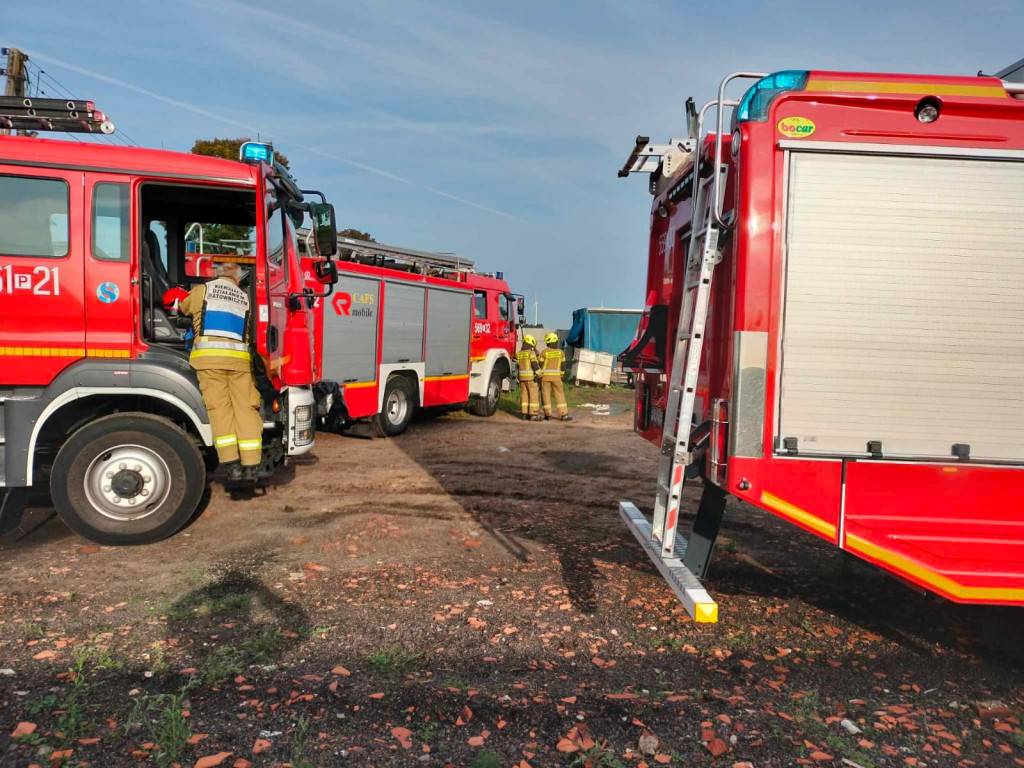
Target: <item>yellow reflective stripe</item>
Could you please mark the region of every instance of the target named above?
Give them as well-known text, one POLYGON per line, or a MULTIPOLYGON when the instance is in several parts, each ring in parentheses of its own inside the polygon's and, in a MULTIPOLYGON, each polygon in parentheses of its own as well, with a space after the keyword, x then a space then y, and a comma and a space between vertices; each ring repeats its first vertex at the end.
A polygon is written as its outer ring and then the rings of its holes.
POLYGON ((805 91, 847 92, 852 93, 879 93, 933 95, 947 95, 985 97, 1007 98, 1010 96, 1002 86, 945 84, 922 82, 902 82, 816 79, 807 81, 805 91))
POLYGON ((960 599, 969 600, 1018 602, 1024 600, 1024 589, 1008 587, 973 587, 963 585, 921 564, 882 548, 852 534, 846 534, 844 548, 883 563, 900 572, 918 579, 936 590, 960 599))
POLYGON ((239 440, 238 443, 240 450, 258 450, 262 448, 262 439, 250 439, 248 440, 239 440))
POLYGON ((250 360, 252 355, 248 352, 244 352, 236 350, 216 349, 211 349, 203 350, 193 350, 190 354, 190 359, 200 357, 227 357, 239 359, 250 360))
POLYGON ((226 435, 227 436, 216 437, 214 441, 217 447, 222 447, 230 445, 236 444, 237 440, 236 434, 226 435))
POLYGON ((359 388, 372 387, 377 385, 377 381, 372 381, 370 382, 355 382, 347 383, 343 385, 346 388, 359 388))
POLYGON ((125 349, 101 348, 82 348, 44 347, 18 347, 2 346, 0 350, 0 356, 9 357, 76 357, 127 358, 131 357, 131 350, 125 349))
POLYGON ((462 374, 460 375, 434 376, 432 377, 424 377, 423 382, 435 381, 452 380, 465 379, 469 377, 469 374, 462 374))
POLYGON ((834 539, 836 535, 836 527, 809 513, 767 492, 762 492, 760 501, 774 511, 790 519, 801 523, 830 539, 834 539))

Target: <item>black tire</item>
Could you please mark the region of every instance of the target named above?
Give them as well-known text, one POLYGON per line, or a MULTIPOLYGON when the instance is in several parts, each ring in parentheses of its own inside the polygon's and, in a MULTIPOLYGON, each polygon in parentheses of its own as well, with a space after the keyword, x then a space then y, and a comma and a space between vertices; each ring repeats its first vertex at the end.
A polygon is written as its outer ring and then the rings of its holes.
POLYGON ((372 420, 376 434, 381 437, 392 437, 402 434, 407 428, 412 418, 415 407, 415 399, 412 386, 406 377, 399 375, 392 375, 387 381, 383 401, 383 410, 374 416, 372 420))
POLYGON ((108 415, 77 430, 61 447, 53 464, 50 480, 51 495, 56 510, 67 526, 82 536, 98 543, 112 545, 138 545, 152 543, 171 536, 186 524, 198 508, 206 483, 206 468, 203 455, 188 434, 164 418, 142 413, 108 415))
POLYGON ((472 398, 469 405, 469 410, 474 414, 481 417, 489 417, 494 415, 497 410, 500 398, 502 381, 504 377, 496 365, 492 372, 489 380, 485 396, 472 398))

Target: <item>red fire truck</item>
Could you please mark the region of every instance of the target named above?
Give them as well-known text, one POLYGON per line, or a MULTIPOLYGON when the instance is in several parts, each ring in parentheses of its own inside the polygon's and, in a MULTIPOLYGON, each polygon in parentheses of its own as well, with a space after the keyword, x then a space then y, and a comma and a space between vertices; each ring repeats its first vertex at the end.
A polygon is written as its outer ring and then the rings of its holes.
POLYGON ((958 602, 1024 605, 1024 197, 1024 85, 993 76, 961 77, 799 71, 736 73, 723 80, 717 97, 698 111, 688 102, 688 136, 657 146, 640 136, 620 175, 649 172, 652 204, 646 309, 634 343, 620 358, 637 375, 635 429, 662 449, 652 524, 629 502, 619 511, 692 615, 713 622, 718 610, 698 581, 706 572, 728 493, 759 507, 915 584, 958 602), (680 493, 686 478, 704 477, 702 497, 689 538, 677 535, 680 493), (738 101, 726 98, 730 83, 755 81, 738 101))
POLYGON ((343 429, 357 421, 369 418, 379 436, 396 436, 406 429, 416 408, 467 407, 477 415, 490 416, 496 411, 501 390, 512 385, 518 320, 523 310, 523 297, 512 294, 503 276, 476 273, 473 261, 447 254, 430 253, 343 237, 337 242, 342 255, 336 262, 340 277, 333 297, 317 303, 318 342, 322 342, 320 411, 329 429, 343 429))
MULTIPOLYGON (((243 144, 244 163, 165 151, 13 136, 0 137, 0 443, 1 529, 17 524, 31 488, 48 487, 57 513, 77 533, 104 544, 141 544, 174 534, 195 512, 216 459, 208 416, 185 350, 185 328, 165 309, 162 298, 166 290, 200 281, 202 271, 186 264, 186 241, 193 224, 250 233, 249 256, 220 256, 246 265, 256 351, 269 365, 257 373, 265 424, 264 471, 290 456, 310 451, 314 438, 312 297, 303 284, 294 232, 307 210, 317 219, 317 241, 326 257, 334 252, 333 210, 324 203, 309 203, 267 145, 243 144)), ((95 131, 113 129, 92 103, 6 98, 0 102, 0 127, 28 130, 95 131)), ((327 257, 315 266, 325 285, 332 281, 333 264, 327 257)))

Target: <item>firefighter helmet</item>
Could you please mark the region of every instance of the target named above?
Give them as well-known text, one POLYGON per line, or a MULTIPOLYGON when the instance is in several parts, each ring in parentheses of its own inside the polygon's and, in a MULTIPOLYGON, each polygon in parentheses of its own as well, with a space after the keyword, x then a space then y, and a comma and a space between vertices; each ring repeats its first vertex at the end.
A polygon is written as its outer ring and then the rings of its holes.
POLYGON ((552 332, 546 335, 544 339, 545 344, 549 346, 557 344, 559 340, 557 333, 552 332))
POLYGON ((164 293, 163 297, 163 305, 165 310, 176 313, 179 309, 180 302, 187 298, 189 294, 187 290, 179 286, 175 286, 164 293))
POLYGON ((528 334, 524 336, 523 341, 525 345, 531 347, 535 347, 537 342, 535 336, 528 334))

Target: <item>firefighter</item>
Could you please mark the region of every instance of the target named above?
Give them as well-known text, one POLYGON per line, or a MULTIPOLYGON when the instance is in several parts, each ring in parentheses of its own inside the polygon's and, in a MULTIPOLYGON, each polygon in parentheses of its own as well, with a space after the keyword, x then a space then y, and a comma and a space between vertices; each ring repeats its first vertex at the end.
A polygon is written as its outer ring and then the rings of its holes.
POLYGON ((523 339, 523 345, 516 355, 520 393, 521 419, 537 421, 542 420, 540 414, 538 385, 536 379, 536 371, 541 366, 536 351, 536 338, 528 333, 523 339))
POLYGON ((552 397, 554 399, 558 414, 558 419, 564 421, 571 421, 572 417, 568 415, 568 409, 564 395, 562 376, 562 367, 565 360, 564 352, 556 346, 559 340, 557 334, 552 332, 546 335, 544 339, 546 347, 542 357, 542 366, 540 371, 543 406, 543 417, 546 421, 552 418, 552 397))
POLYGON ((234 263, 221 263, 216 266, 214 279, 194 287, 180 304, 182 314, 192 317, 194 338, 190 355, 190 364, 196 371, 200 388, 209 416, 219 461, 225 464, 229 481, 256 480, 261 459, 263 422, 259 411, 260 396, 253 380, 249 342, 249 301, 247 293, 238 286, 242 274, 240 266, 234 263))

